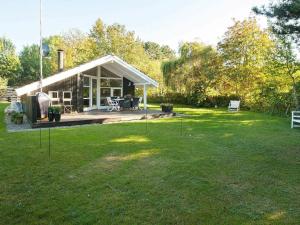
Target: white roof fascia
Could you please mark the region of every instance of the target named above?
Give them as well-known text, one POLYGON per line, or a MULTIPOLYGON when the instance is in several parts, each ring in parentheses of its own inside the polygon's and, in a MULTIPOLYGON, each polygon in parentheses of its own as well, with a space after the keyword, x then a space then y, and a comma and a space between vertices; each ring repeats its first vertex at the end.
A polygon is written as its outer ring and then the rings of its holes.
MULTIPOLYGON (((111 59, 112 61, 112 57, 113 56, 110 55, 103 57, 93 61, 83 64, 72 69, 67 70, 56 74, 46 78, 42 80, 42 87, 44 87, 54 83, 70 77, 82 72, 90 69, 97 66, 110 61, 111 59)), ((17 89, 16 90, 17 95, 20 96, 31 92, 40 88, 40 81, 37 81, 30 84, 29 84, 17 89)))
POLYGON ((146 75, 129 64, 123 61, 123 60, 116 56, 113 56, 113 57, 116 61, 118 63, 122 65, 127 69, 132 72, 139 75, 142 78, 147 81, 151 84, 156 87, 158 87, 158 82, 157 82, 149 77, 149 76, 146 75))
POLYGON ((141 82, 141 80, 144 81, 144 79, 143 79, 135 74, 129 73, 130 71, 122 69, 123 68, 120 68, 124 66, 121 66, 117 63, 113 63, 111 64, 107 64, 101 65, 105 68, 109 70, 117 75, 122 75, 128 79, 135 83, 137 82, 141 82), (119 65, 118 67, 113 65, 119 65))
MULTIPOLYGON (((42 87, 45 87, 52 84, 65 79, 73 76, 77 74, 98 66, 111 62, 116 63, 120 65, 130 72, 129 74, 126 70, 127 75, 131 77, 135 75, 146 81, 151 85, 158 87, 158 83, 146 75, 136 69, 116 56, 109 55, 103 57, 84 64, 78 66, 72 69, 67 70, 53 75, 42 80, 42 87)), ((16 90, 17 95, 20 96, 30 93, 31 91, 38 90, 40 87, 40 81, 37 81, 30 84, 24 86, 17 89, 16 90)))

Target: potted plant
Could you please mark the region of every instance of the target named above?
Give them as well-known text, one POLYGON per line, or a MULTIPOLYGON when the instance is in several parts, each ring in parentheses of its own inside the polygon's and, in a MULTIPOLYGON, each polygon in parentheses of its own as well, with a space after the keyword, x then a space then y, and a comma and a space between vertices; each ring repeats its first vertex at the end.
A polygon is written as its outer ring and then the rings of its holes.
POLYGON ((15 119, 14 120, 15 124, 22 124, 23 122, 23 114, 22 113, 18 113, 15 115, 15 119))
POLYGON ((162 112, 168 113, 172 113, 173 109, 173 104, 167 103, 163 103, 160 105, 161 107, 162 112))
POLYGON ((60 107, 53 107, 53 111, 55 122, 59 122, 61 119, 61 112, 60 107))
POLYGON ((48 107, 48 120, 49 122, 53 122, 54 120, 54 107, 50 107, 52 106, 48 107))

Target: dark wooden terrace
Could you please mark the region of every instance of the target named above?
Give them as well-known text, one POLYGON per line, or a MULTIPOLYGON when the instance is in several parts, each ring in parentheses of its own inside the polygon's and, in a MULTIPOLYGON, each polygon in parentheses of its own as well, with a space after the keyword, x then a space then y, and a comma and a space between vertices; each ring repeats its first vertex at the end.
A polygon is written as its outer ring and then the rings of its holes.
POLYGON ((117 111, 111 112, 99 110, 93 110, 88 112, 76 113, 71 113, 61 114, 61 122, 48 122, 47 118, 46 120, 37 121, 37 123, 32 124, 32 128, 45 128, 49 127, 70 126, 77 125, 94 124, 98 124, 113 123, 129 121, 136 121, 146 119, 150 119, 168 117, 175 116, 175 113, 164 113, 160 111, 156 110, 150 110, 144 111, 146 110, 126 111, 117 111))

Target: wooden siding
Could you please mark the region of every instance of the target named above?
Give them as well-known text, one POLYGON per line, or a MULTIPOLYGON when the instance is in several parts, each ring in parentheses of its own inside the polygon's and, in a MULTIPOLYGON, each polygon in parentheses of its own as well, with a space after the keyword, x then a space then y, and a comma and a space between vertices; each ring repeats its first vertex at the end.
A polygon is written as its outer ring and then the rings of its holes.
POLYGON ((36 96, 26 96, 26 98, 24 100, 25 104, 23 104, 23 108, 27 117, 27 118, 31 125, 34 123, 36 123, 38 118, 38 114, 37 110, 38 110, 37 100, 36 96))
MULTIPOLYGON (((63 91, 71 91, 72 93, 72 101, 73 109, 77 110, 78 106, 77 108, 78 103, 77 100, 78 99, 77 92, 77 76, 73 76, 73 77, 68 78, 61 81, 48 86, 43 88, 43 93, 44 91, 47 95, 49 91, 58 91, 59 96, 60 100, 60 104, 63 104, 62 99, 63 101, 63 91)), ((39 92, 39 90, 32 92, 31 95, 36 95, 37 92, 39 92)))
POLYGON ((135 96, 135 87, 134 83, 127 79, 128 78, 123 77, 123 96, 129 95, 134 96, 135 96))

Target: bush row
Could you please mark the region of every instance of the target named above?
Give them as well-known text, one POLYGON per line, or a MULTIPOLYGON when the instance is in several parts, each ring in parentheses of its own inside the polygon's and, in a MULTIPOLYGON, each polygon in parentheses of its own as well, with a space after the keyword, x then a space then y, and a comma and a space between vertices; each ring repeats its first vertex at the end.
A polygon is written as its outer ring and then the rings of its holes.
POLYGON ((194 95, 185 95, 177 93, 167 93, 164 95, 152 95, 148 96, 148 101, 151 103, 169 103, 182 104, 186 104, 201 107, 216 107, 214 106, 223 107, 227 107, 229 103, 230 100, 237 100, 240 98, 234 95, 226 96, 206 96, 206 97, 194 95))
MULTIPOLYGON (((262 112, 279 115, 289 115, 290 111, 294 110, 294 106, 292 97, 291 93, 277 93, 270 96, 259 95, 254 99, 249 99, 245 100, 241 99, 241 108, 244 110, 249 110, 262 112)), ((199 107, 227 107, 231 99, 232 100, 240 100, 240 97, 235 95, 223 96, 205 96, 189 95, 185 95, 177 93, 167 93, 164 95, 157 95, 153 94, 148 97, 148 103, 164 103, 185 104, 194 106, 199 107)))

